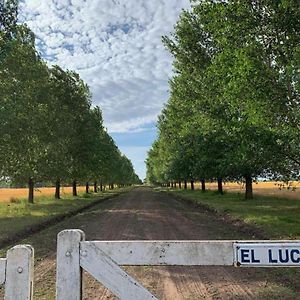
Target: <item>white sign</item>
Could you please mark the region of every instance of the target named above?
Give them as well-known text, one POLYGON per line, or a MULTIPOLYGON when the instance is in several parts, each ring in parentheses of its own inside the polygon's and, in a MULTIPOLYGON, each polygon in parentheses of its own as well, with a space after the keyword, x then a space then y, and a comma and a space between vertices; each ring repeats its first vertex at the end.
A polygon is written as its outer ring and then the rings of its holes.
POLYGON ((174 241, 170 240, 158 241, 85 241, 85 234, 80 230, 66 230, 58 233, 57 262, 57 285, 56 300, 79 300, 83 298, 82 291, 82 269, 91 274, 121 300, 147 299, 152 300, 158 299, 148 291, 119 266, 218 266, 279 267, 300 267, 300 241, 258 241, 209 240, 203 241, 174 241))
POLYGON ((266 242, 268 241, 256 243, 254 242, 239 242, 234 244, 234 257, 236 266, 261 267, 285 267, 283 266, 292 267, 300 267, 300 242, 266 242))

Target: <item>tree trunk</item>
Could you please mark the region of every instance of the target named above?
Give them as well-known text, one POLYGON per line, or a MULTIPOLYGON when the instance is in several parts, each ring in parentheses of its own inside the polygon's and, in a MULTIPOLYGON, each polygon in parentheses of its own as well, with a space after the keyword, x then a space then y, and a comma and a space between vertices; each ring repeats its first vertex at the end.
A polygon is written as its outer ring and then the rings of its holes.
POLYGON ((246 186, 245 199, 253 199, 253 183, 251 175, 246 175, 245 178, 246 182, 246 186))
POLYGON ((187 187, 187 180, 184 180, 184 188, 186 191, 187 187))
POLYGON ((175 187, 174 186, 173 182, 171 182, 171 188, 175 187))
POLYGON ((75 180, 74 179, 72 185, 73 195, 74 197, 78 195, 77 192, 77 181, 75 180))
POLYGON ((218 183, 218 192, 223 195, 223 187, 222 178, 220 177, 217 179, 218 183))
POLYGON ((97 185, 97 181, 95 181, 94 184, 94 193, 97 193, 98 191, 97 185))
POLYGON ((89 182, 86 182, 86 194, 89 194, 89 182))
POLYGON ((181 183, 181 181, 179 181, 178 186, 179 184, 179 189, 181 189, 182 188, 181 183))
POLYGON ((100 181, 100 190, 102 193, 103 189, 103 184, 101 179, 100 181))
POLYGON ((34 203, 34 183, 33 178, 29 178, 28 185, 29 191, 28 198, 28 202, 30 203, 34 203))
POLYGON ((194 187, 194 180, 191 180, 191 190, 192 190, 196 189, 194 187))
POLYGON ((59 177, 56 181, 55 186, 55 199, 61 199, 60 196, 60 191, 61 183, 59 177))
POLYGON ((175 190, 177 187, 177 183, 175 181, 174 186, 175 190))
POLYGON ((201 186, 202 192, 205 192, 206 190, 205 179, 202 179, 201 182, 201 186))
POLYGON ((114 183, 111 184, 111 189, 114 190, 114 183))

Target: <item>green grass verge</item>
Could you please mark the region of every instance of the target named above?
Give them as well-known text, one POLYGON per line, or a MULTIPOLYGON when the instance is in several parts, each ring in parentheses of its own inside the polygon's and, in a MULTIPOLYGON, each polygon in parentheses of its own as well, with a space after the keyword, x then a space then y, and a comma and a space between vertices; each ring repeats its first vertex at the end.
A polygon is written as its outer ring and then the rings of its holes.
POLYGON ((196 203, 204 204, 212 208, 221 213, 228 214, 234 218, 239 219, 250 225, 252 225, 261 229, 267 234, 270 239, 300 239, 300 200, 283 199, 266 196, 257 196, 252 200, 245 200, 243 195, 236 193, 225 193, 224 195, 220 195, 213 191, 206 191, 205 193, 197 190, 193 191, 189 190, 169 190, 172 192, 182 197, 191 199, 196 203))
MULTIPOLYGON (((204 192, 197 190, 193 191, 189 190, 170 190, 169 191, 183 198, 187 198, 196 204, 200 204, 213 209, 222 215, 228 215, 233 219, 240 219, 251 227, 260 229, 268 239, 300 239, 300 200, 283 199, 266 196, 257 196, 252 200, 245 200, 244 195, 237 193, 227 193, 220 195, 215 191, 208 191, 204 192)), ((300 289, 300 284, 299 280, 300 268, 273 268, 267 270, 270 278, 274 278, 279 283, 287 286, 299 293, 300 289)), ((277 298, 266 294, 262 295, 259 299, 300 299, 299 297, 292 294, 286 293, 284 298, 282 294, 277 298)), ((252 239, 251 230, 247 236, 252 239)), ((264 294, 268 291, 264 289, 264 294)))
POLYGON ((115 189, 117 190, 102 192, 104 193, 81 194, 77 197, 68 196, 58 200, 52 198, 54 197, 46 196, 37 197, 34 204, 29 204, 26 199, 22 199, 16 203, 0 203, 0 244, 4 242, 5 244, 7 239, 17 239, 18 237, 22 238, 26 233, 32 229, 37 229, 38 227, 46 222, 53 220, 81 209, 98 201, 119 193, 127 191, 129 189, 115 189))

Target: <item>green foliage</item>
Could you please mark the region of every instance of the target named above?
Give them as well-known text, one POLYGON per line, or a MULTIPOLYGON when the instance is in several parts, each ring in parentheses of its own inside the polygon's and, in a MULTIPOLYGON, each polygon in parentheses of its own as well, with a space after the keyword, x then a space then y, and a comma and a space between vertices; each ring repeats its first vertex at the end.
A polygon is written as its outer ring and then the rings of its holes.
POLYGON ((299 3, 294 1, 276 2, 272 1, 256 2, 234 1, 208 1, 194 1, 191 12, 184 11, 175 27, 175 32, 172 36, 163 38, 163 42, 174 58, 174 76, 170 82, 171 96, 158 121, 159 137, 149 154, 147 161, 148 171, 148 180, 153 183, 161 183, 186 179, 210 179, 221 177, 233 180, 248 180, 247 188, 251 187, 251 178, 266 176, 286 180, 299 177, 300 156, 299 71, 299 48, 300 42, 299 3))
POLYGON ((68 183, 72 181, 84 182, 101 180, 105 183, 132 184, 139 181, 129 160, 121 154, 114 142, 104 129, 102 115, 100 108, 91 106, 91 94, 89 88, 83 81, 78 74, 72 71, 64 71, 58 66, 48 67, 38 54, 35 48, 35 37, 33 32, 25 25, 17 23, 18 1, 14 0, 8 0, 0 3, 0 144, 0 179, 5 178, 19 184, 48 181, 58 182, 62 180, 68 183))
POLYGON ((6 34, 7 36, 11 36, 14 32, 17 26, 18 6, 18 0, 7 0, 5 1, 1 1, 0 4, 0 30, 6 34))
POLYGON ((219 212, 228 214, 235 219, 239 219, 245 222, 261 229, 267 234, 270 239, 299 239, 300 237, 299 215, 300 211, 300 200, 290 200, 265 196, 260 196, 250 202, 244 200, 241 194, 233 193, 227 193, 222 196, 217 194, 212 191, 208 191, 205 193, 201 193, 201 191, 180 191, 178 190, 173 192, 192 200, 196 203, 207 205, 219 212))

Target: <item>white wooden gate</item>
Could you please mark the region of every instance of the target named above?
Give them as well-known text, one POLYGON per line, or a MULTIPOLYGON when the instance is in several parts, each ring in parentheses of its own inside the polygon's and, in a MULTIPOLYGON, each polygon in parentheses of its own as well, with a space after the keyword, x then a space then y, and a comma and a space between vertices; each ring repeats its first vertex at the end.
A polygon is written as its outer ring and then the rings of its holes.
POLYGON ((0 284, 5 286, 5 293, 4 300, 32 300, 33 288, 33 275, 34 255, 34 251, 32 247, 28 245, 19 245, 21 246, 16 246, 8 250, 7 253, 6 258, 0 259, 0 284))
POLYGON ((56 300, 82 300, 82 273, 83 269, 92 275, 115 295, 122 300, 139 300, 158 299, 118 266, 134 265, 139 266, 147 265, 152 266, 237 266, 259 267, 274 266, 295 266, 300 267, 300 241, 180 241, 85 241, 84 231, 78 230, 66 230, 58 233, 57 264, 57 279, 56 300))

